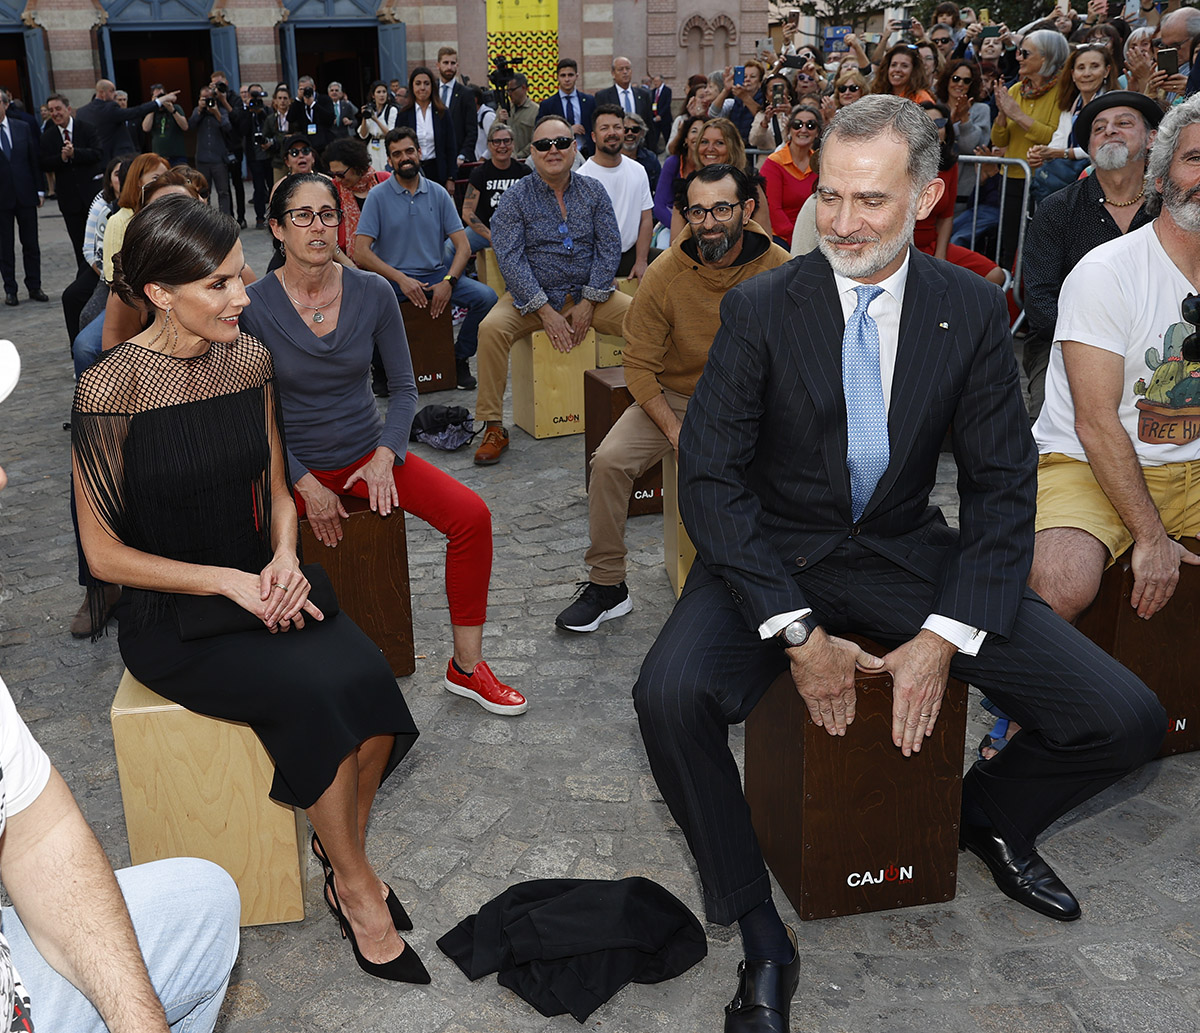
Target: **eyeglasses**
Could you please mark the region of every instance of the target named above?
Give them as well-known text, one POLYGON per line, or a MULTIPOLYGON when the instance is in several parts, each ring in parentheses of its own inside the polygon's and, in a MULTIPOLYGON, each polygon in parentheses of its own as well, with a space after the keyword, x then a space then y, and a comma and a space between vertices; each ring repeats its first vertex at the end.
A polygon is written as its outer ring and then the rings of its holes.
POLYGON ((1019 48, 1016 52, 1018 59, 1026 59, 1033 55, 1034 52, 1026 48, 1019 48))
POLYGON ((697 205, 686 208, 683 213, 688 222, 694 225, 699 225, 705 222, 710 213, 717 223, 729 222, 733 216, 735 209, 741 209, 743 202, 733 203, 720 203, 708 208, 697 205))
MULTIPOLYGON (((1181 314, 1183 319, 1194 327, 1200 326, 1200 296, 1191 293, 1181 302, 1181 314)), ((1184 360, 1190 362, 1200 361, 1200 333, 1193 332, 1181 343, 1181 353, 1184 360)))
POLYGON ((814 120, 810 119, 808 120, 795 120, 789 123, 789 128, 794 131, 801 130, 812 132, 818 130, 818 123, 814 120))
POLYGON ((814 77, 806 73, 800 73, 797 77, 798 81, 807 82, 813 82, 815 81, 814 77))
POLYGON ((1158 38, 1149 40, 1149 46, 1153 49, 1159 49, 1164 45, 1164 41, 1158 38))
POLYGON ((335 227, 343 221, 343 213, 336 209, 324 209, 319 212, 315 212, 310 209, 300 208, 286 210, 284 214, 290 218, 293 225, 300 228, 305 228, 312 225, 315 218, 319 217, 322 224, 327 227, 335 227))
POLYGON ((310 155, 312 152, 311 148, 307 146, 295 147, 291 148, 287 151, 287 155, 294 158, 304 155, 310 155))
POLYGON ((970 84, 973 80, 973 76, 968 75, 964 77, 957 74, 952 74, 950 78, 950 82, 956 84, 970 84))
POLYGON ((513 138, 493 138, 489 146, 512 146, 513 142, 513 138))
POLYGON ((861 92, 861 87, 857 84, 853 83, 841 84, 836 88, 838 93, 857 92, 861 92))
POLYGON ((563 242, 564 246, 568 252, 573 252, 573 243, 567 223, 564 221, 558 225, 558 231, 563 237, 563 242))
POLYGON ((560 151, 565 151, 575 142, 573 137, 565 136, 543 139, 532 142, 531 146, 536 150, 542 153, 546 153, 552 149, 556 149, 560 151))
POLYGON ((336 179, 343 179, 349 174, 350 170, 348 169, 344 169, 340 171, 336 171, 330 168, 330 175, 336 179))
POLYGON ((952 37, 948 36, 943 37, 939 37, 932 40, 933 43, 938 46, 949 46, 952 41, 952 37))
POLYGON ((625 127, 624 132, 626 136, 639 134, 642 130, 638 127, 625 127))

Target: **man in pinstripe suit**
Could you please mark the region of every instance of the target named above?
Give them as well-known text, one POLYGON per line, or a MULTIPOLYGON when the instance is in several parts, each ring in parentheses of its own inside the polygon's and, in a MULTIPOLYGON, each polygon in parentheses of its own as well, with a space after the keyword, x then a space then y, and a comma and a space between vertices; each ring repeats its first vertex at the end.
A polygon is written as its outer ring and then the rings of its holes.
POLYGON ((818 210, 821 250, 730 289, 722 305, 722 324, 683 426, 680 447, 680 509, 699 556, 681 598, 646 660, 633 693, 650 762, 661 792, 696 856, 710 922, 740 925, 745 952, 737 995, 726 1010, 726 1033, 787 1032, 789 1001, 797 986, 799 952, 778 915, 727 739, 727 725, 743 721, 775 677, 788 667, 815 723, 838 736, 854 718, 854 667, 889 670, 894 679, 893 742, 908 757, 935 725, 949 673, 987 690, 1025 729, 997 758, 975 766, 965 777, 962 844, 983 858, 1003 893, 1060 921, 1079 917, 1078 902, 1034 849, 1036 837, 1049 823, 1155 755, 1165 731, 1165 713, 1143 684, 1052 612, 1025 585, 1032 557, 1036 457, 1021 397, 1003 295, 986 281, 910 249, 912 227, 939 199, 936 128, 916 104, 880 95, 842 109, 825 134, 818 210), (959 472, 960 530, 954 531, 930 502, 941 442, 951 429, 959 472), (862 631, 891 650, 875 658, 838 635, 862 631))

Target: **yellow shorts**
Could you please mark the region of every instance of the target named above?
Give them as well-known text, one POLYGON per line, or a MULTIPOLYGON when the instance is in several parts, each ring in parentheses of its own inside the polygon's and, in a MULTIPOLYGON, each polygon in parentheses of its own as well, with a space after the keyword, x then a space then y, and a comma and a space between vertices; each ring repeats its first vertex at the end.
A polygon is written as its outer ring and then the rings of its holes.
MULTIPOLYGON (((1048 453, 1039 456, 1036 531, 1059 527, 1077 528, 1086 531, 1105 545, 1113 560, 1133 545, 1133 538, 1095 478, 1088 464, 1059 453, 1048 453)), ((1200 533, 1200 460, 1189 463, 1176 463, 1141 468, 1146 484, 1168 535, 1176 539, 1200 533)))

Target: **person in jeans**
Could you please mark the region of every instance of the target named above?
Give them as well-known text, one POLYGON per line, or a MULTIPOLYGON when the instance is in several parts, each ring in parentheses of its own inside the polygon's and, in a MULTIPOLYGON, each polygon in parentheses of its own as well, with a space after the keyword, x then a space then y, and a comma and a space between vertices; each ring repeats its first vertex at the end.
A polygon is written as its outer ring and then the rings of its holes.
POLYGON ((196 167, 206 178, 217 194, 220 208, 225 214, 233 215, 229 170, 226 159, 230 151, 230 135, 233 127, 223 107, 217 100, 216 91, 211 84, 201 88, 200 100, 189 120, 189 128, 197 132, 196 153, 196 167))
POLYGON ((648 268, 624 322, 624 380, 635 401, 615 423, 592 456, 589 489, 590 546, 585 556, 590 575, 575 600, 555 619, 556 626, 567 631, 592 632, 603 622, 628 613, 633 608, 625 582, 625 522, 634 481, 673 450, 677 453, 682 420, 720 323, 720 303, 727 290, 762 271, 780 266, 791 258, 754 220, 756 189, 743 171, 728 165, 712 165, 690 175, 685 191, 688 225, 681 237, 648 268))

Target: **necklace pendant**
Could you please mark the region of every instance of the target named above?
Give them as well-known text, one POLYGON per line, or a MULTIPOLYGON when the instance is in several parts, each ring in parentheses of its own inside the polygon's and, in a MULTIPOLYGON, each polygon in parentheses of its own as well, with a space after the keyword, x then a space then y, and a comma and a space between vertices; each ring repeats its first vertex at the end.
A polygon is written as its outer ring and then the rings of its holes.
POLYGON ((323 323, 325 316, 320 312, 318 311, 313 313, 312 319, 314 323, 323 323))

